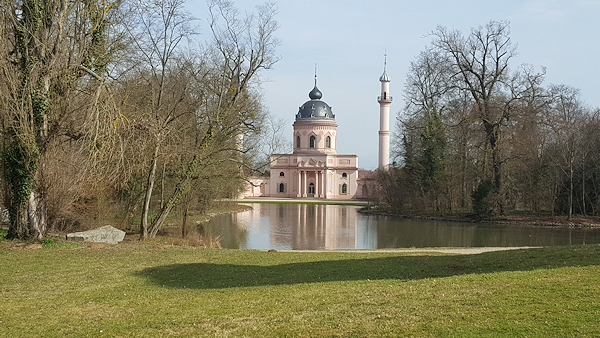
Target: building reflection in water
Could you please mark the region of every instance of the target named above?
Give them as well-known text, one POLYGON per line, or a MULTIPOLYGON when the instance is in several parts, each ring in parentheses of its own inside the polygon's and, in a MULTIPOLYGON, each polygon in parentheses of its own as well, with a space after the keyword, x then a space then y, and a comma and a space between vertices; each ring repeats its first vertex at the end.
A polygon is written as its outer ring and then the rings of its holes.
POLYGON ((252 210, 240 213, 219 215, 201 228, 204 233, 215 238, 219 238, 223 248, 242 249, 314 250, 325 249, 370 249, 424 247, 540 246, 587 244, 600 244, 600 229, 581 229, 513 226, 502 224, 484 224, 422 220, 414 220, 388 216, 367 215, 356 212, 359 207, 349 206, 302 204, 256 204, 251 204, 252 210))
POLYGON ((303 250, 330 249, 357 248, 357 211, 346 206, 307 204, 253 204, 250 211, 236 214, 235 221, 239 227, 249 230, 247 241, 249 247, 303 250), (264 241, 268 239, 268 243, 264 241))

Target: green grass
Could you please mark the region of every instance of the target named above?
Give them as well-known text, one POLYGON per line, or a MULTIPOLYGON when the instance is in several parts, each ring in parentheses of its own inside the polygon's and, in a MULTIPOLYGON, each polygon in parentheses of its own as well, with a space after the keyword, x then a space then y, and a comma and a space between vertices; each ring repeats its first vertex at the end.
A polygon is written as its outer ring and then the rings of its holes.
POLYGON ((561 247, 497 252, 474 255, 449 255, 381 252, 371 253, 316 252, 309 253, 220 250, 152 244, 124 243, 99 248, 46 246, 36 250, 13 246, 9 240, 0 244, 0 254, 3 258, 0 278, 0 337, 42 336, 47 337, 158 337, 163 336, 200 337, 246 336, 253 337, 373 337, 377 336, 450 337, 530 337, 599 336, 600 331, 600 246, 561 247))
POLYGON ((50 238, 46 237, 46 238, 42 239, 41 244, 42 246, 47 247, 70 247, 85 246, 85 244, 83 243, 78 242, 62 241, 54 241, 50 238))

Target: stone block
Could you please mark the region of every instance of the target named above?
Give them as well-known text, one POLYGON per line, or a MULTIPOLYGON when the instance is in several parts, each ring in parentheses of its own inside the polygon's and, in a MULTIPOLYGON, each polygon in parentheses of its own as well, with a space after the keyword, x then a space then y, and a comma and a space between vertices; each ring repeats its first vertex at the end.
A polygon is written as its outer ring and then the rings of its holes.
POLYGON ((86 231, 71 233, 67 234, 66 239, 68 240, 75 241, 90 242, 101 243, 116 244, 124 239, 125 232, 109 225, 86 231))

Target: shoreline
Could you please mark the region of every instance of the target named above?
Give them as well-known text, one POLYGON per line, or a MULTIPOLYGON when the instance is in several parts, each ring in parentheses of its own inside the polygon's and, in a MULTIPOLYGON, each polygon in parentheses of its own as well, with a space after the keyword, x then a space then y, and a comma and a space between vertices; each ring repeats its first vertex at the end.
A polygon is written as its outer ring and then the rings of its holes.
MULTIPOLYGON (((461 222, 483 224, 502 224, 518 226, 543 227, 560 228, 600 228, 600 218, 577 216, 568 221, 565 216, 504 216, 492 219, 478 219, 464 215, 437 216, 433 215, 408 215, 398 214, 386 211, 378 212, 372 209, 366 210, 362 209, 358 211, 364 214, 397 217, 409 219, 432 220, 454 222, 461 222)), ((229 201, 237 203, 289 203, 310 204, 333 205, 345 205, 366 206, 373 205, 371 202, 363 200, 329 200, 309 198, 287 198, 265 197, 250 197, 242 199, 233 199, 229 201)))
POLYGON ((378 212, 370 210, 360 210, 361 213, 373 215, 390 216, 408 219, 431 220, 437 221, 458 222, 485 224, 502 224, 520 226, 540 227, 559 228, 600 228, 600 221, 593 218, 575 217, 569 221, 562 216, 504 216, 492 219, 478 219, 466 216, 442 216, 420 215, 408 215, 396 214, 388 212, 378 212))

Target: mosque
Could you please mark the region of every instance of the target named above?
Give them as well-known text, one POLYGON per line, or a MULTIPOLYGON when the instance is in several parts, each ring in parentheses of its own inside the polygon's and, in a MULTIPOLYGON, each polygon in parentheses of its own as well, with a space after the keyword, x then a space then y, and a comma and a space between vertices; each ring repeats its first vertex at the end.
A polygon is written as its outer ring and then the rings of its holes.
MULTIPOLYGON (((310 100, 300 106, 293 125, 293 135, 294 149, 292 154, 273 154, 270 158, 270 177, 250 177, 248 186, 242 197, 267 197, 333 199, 360 199, 368 197, 369 186, 367 183, 373 175, 368 175, 368 171, 359 170, 357 155, 349 155, 337 154, 337 124, 331 108, 327 103, 321 100, 323 94, 317 87, 317 79, 315 74, 315 86, 309 93, 310 100)), ((392 98, 389 94, 390 79, 386 70, 386 62, 384 62, 384 71, 379 80, 381 84, 381 94, 378 98, 380 109, 379 153, 378 170, 385 170, 389 165, 389 150, 390 144, 389 115, 392 98)))

